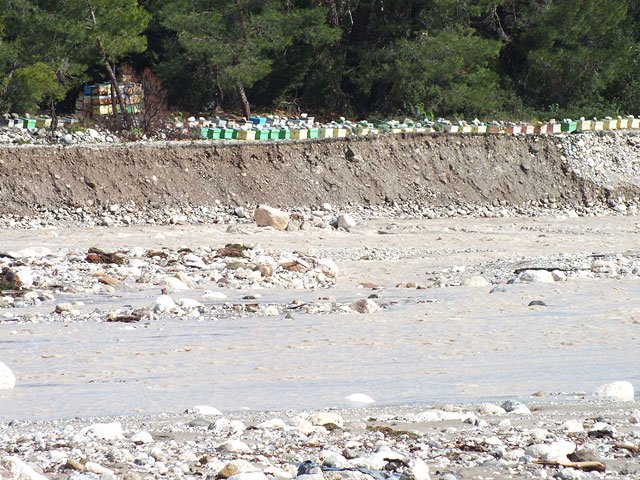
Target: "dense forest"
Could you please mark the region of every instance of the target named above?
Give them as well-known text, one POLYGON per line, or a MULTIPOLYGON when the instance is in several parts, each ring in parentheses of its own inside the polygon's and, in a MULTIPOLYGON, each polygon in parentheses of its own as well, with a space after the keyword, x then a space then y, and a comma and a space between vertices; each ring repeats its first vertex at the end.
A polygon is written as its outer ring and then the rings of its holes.
POLYGON ((402 115, 495 118, 573 117, 625 113, 640 114, 640 0, 137 0, 0 0, 0 112, 73 111, 74 100, 85 84, 114 81, 123 72, 143 74, 153 89, 146 96, 166 97, 171 110, 194 113, 231 112, 248 116, 250 111, 312 112, 317 115, 362 117, 402 115))

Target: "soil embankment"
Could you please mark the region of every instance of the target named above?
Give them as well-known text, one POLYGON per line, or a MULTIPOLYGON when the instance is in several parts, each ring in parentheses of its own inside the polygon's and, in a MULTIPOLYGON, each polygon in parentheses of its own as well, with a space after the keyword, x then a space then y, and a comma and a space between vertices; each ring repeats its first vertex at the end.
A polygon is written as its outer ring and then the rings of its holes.
MULTIPOLYGON (((459 136, 434 134, 383 136, 368 139, 275 143, 212 144, 207 142, 105 146, 0 147, 0 213, 26 213, 63 206, 77 206, 92 209, 115 203, 150 207, 223 204, 236 205, 266 203, 282 207, 316 205, 326 202, 336 205, 405 202, 445 205, 457 202, 474 203, 497 202, 515 205, 552 198, 559 203, 583 204, 601 201, 623 194, 634 196, 640 189, 622 181, 613 187, 581 172, 567 152, 578 136, 567 137, 459 136)), ((590 142, 598 143, 607 136, 591 136, 590 142)), ((613 140, 626 145, 623 135, 613 140)), ((585 149, 578 148, 577 156, 585 156, 585 149)))

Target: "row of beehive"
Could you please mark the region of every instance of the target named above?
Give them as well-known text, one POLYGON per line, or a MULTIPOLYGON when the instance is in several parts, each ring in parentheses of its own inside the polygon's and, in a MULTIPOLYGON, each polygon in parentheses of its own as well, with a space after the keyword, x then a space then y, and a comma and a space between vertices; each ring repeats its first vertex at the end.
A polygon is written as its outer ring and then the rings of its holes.
MULTIPOLYGON (((32 130, 38 128, 50 128, 52 124, 52 120, 50 117, 28 118, 10 118, 0 118, 0 126, 25 129, 28 130, 32 130)), ((77 121, 76 119, 65 117, 59 117, 57 123, 57 128, 60 129, 64 128, 77 121)))
POLYGON ((429 133, 443 131, 448 133, 497 134, 511 134, 515 135, 524 134, 552 134, 593 131, 606 131, 636 129, 640 129, 640 119, 630 116, 622 118, 598 120, 586 120, 554 122, 535 125, 527 124, 502 124, 498 123, 482 124, 460 124, 432 122, 428 125, 414 124, 383 123, 375 126, 366 122, 360 122, 356 124, 334 124, 322 127, 270 128, 262 128, 262 124, 254 123, 258 128, 233 128, 201 127, 193 129, 202 139, 222 140, 292 140, 342 138, 352 135, 362 136, 383 133, 429 133))
MULTIPOLYGON (((84 118, 88 118, 113 114, 112 91, 112 86, 108 83, 103 84, 89 85, 84 87, 83 93, 79 96, 76 105, 76 113, 84 118)), ((144 97, 142 85, 133 83, 119 84, 120 90, 123 96, 126 110, 130 113, 138 113, 144 108, 144 97)), ((115 109, 119 113, 121 109, 118 104, 115 109)))

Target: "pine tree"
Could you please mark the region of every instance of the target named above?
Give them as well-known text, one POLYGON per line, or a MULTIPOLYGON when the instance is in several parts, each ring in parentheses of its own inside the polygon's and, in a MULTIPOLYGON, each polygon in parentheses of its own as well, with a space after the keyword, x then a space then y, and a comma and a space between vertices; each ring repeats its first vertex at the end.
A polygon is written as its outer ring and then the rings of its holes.
POLYGON ((232 89, 237 93, 243 115, 248 118, 252 112, 246 91, 271 73, 274 60, 288 48, 302 32, 313 37, 320 34, 309 27, 314 25, 313 16, 300 9, 288 8, 285 2, 277 0, 179 0, 166 3, 160 14, 165 27, 175 32, 177 42, 186 61, 199 64, 210 79, 209 91, 225 93, 232 89))

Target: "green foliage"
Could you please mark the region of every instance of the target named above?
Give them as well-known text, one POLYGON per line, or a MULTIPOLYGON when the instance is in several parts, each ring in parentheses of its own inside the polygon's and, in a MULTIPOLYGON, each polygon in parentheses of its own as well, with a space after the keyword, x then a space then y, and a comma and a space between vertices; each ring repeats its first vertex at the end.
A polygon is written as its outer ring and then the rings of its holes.
POLYGON ((209 89, 209 102, 218 93, 222 95, 238 86, 250 88, 271 74, 274 62, 295 42, 316 46, 325 44, 337 38, 338 32, 322 23, 323 9, 288 9, 283 1, 275 0, 239 0, 231 1, 181 0, 167 3, 160 11, 163 26, 174 32, 176 41, 171 50, 175 57, 159 70, 174 79, 179 69, 175 63, 197 65, 196 76, 208 79, 204 83, 209 89))
POLYGON ((424 36, 416 39, 399 42, 392 65, 393 85, 387 101, 387 108, 397 107, 401 101, 413 104, 423 104, 425 109, 448 115, 462 113, 467 116, 491 114, 501 107, 499 76, 495 68, 501 47, 500 42, 481 38, 474 36, 472 31, 467 30, 463 32, 444 32, 434 37, 424 36))
POLYGON ((19 68, 14 71, 8 86, 8 91, 11 110, 23 113, 35 111, 40 104, 53 102, 61 100, 65 94, 65 89, 57 80, 55 71, 49 66, 42 62, 36 62, 34 64, 19 68))
POLYGON ((139 71, 151 66, 165 82, 173 108, 194 112, 214 108, 230 108, 246 97, 265 109, 281 108, 293 113, 308 111, 362 116, 400 114, 442 116, 536 118, 640 112, 640 0, 134 0, 0 0, 0 113, 10 109, 35 110, 65 99, 68 109, 82 84, 110 78, 120 63, 130 63, 139 71))
POLYGON ((605 109, 612 109, 614 102, 606 94, 608 87, 622 76, 637 54, 636 40, 631 35, 631 26, 626 2, 618 0, 564 0, 560 2, 552 2, 542 13, 535 24, 525 32, 519 40, 526 59, 524 67, 517 77, 520 83, 522 95, 538 108, 546 108, 554 104, 569 109, 588 109, 599 104, 609 105, 605 109))

